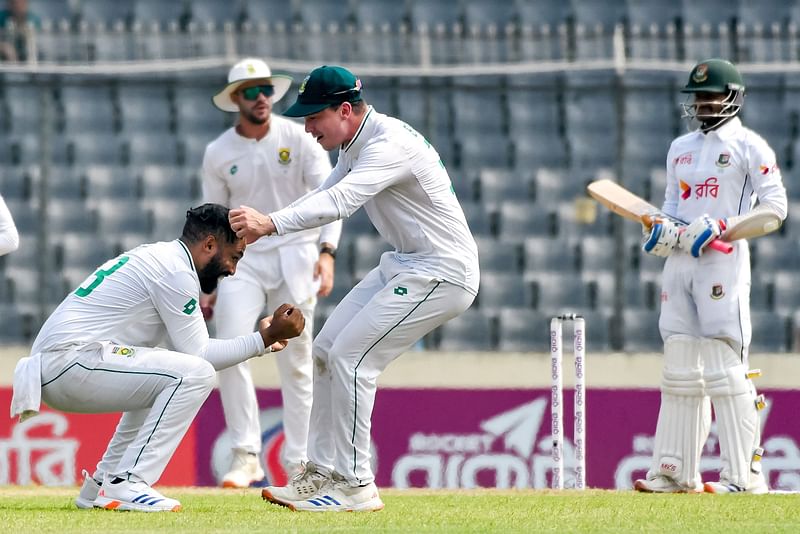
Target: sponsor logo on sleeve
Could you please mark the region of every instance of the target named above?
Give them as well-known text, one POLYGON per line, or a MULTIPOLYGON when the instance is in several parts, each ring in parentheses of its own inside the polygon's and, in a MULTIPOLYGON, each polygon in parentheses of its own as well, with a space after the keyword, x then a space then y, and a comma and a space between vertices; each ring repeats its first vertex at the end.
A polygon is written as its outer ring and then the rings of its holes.
POLYGON ((778 167, 777 163, 773 163, 768 165, 762 164, 759 167, 759 171, 761 175, 766 176, 774 172, 778 171, 778 167))
POLYGON ((692 152, 687 152, 676 157, 673 161, 675 166, 682 165, 690 165, 692 162, 692 152))

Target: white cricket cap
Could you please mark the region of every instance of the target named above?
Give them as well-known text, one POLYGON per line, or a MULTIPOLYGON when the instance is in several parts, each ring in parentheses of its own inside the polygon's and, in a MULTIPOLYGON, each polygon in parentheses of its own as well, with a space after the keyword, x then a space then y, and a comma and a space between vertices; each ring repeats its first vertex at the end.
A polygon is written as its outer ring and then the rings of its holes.
POLYGON ((254 58, 247 58, 233 65, 228 75, 228 83, 225 88, 214 96, 212 100, 216 107, 226 112, 238 112, 239 108, 231 98, 231 94, 242 84, 248 81, 263 79, 268 84, 274 85, 274 93, 271 100, 274 104, 284 96, 291 86, 292 78, 285 75, 273 75, 269 67, 264 61, 254 58))

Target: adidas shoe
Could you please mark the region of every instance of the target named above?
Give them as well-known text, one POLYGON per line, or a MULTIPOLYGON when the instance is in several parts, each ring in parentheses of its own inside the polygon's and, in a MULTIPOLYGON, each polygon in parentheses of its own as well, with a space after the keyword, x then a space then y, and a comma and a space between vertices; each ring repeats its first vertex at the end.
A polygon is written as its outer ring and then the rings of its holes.
POLYGON ((277 486, 270 486, 262 490, 262 498, 267 501, 294 509, 292 503, 299 501, 303 501, 315 495, 321 487, 330 481, 330 477, 319 471, 318 467, 314 463, 310 461, 303 464, 303 470, 295 475, 286 486, 281 487, 277 486))
POLYGON ((716 482, 708 482, 704 484, 704 490, 706 493, 721 494, 740 493, 759 494, 765 494, 770 492, 763 473, 751 473, 750 482, 747 488, 736 485, 723 480, 716 482))
POLYGON ((88 471, 84 469, 82 473, 84 480, 80 490, 79 495, 75 500, 76 507, 80 509, 92 509, 94 506, 94 502, 101 488, 101 483, 97 482, 93 477, 89 475, 88 471))
POLYGON ((182 507, 179 501, 165 497, 144 482, 135 482, 116 477, 113 481, 107 476, 94 502, 95 507, 111 510, 152 512, 179 511, 182 507))
POLYGON ((648 493, 700 493, 703 491, 698 488, 689 488, 679 484, 671 478, 663 475, 658 475, 652 478, 635 480, 634 489, 639 492, 648 493))
POLYGON ((323 512, 333 512, 346 511, 350 512, 369 511, 378 511, 384 508, 384 504, 380 498, 375 482, 362 486, 352 486, 339 475, 334 473, 334 478, 323 486, 314 496, 305 500, 292 503, 292 509, 296 511, 323 512))
POLYGON ((264 480, 265 474, 260 464, 257 453, 250 453, 240 449, 234 449, 234 453, 230 469, 224 476, 222 482, 222 486, 226 488, 248 488, 252 483, 264 480))

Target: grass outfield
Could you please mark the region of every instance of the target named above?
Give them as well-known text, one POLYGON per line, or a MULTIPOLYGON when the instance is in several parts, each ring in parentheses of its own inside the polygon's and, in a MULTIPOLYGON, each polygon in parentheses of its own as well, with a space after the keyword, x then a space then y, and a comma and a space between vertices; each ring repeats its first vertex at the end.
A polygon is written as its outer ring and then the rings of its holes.
POLYGON ((182 501, 182 512, 153 514, 75 509, 72 502, 78 489, 0 486, 0 522, 6 534, 34 534, 42 532, 111 532, 140 534, 145 532, 238 533, 263 532, 401 532, 405 533, 428 532, 656 532, 749 533, 800 532, 800 494, 714 496, 710 495, 653 495, 600 490, 554 492, 550 491, 466 490, 459 491, 385 490, 380 493, 387 507, 383 511, 368 513, 297 513, 262 501, 258 490, 225 490, 209 488, 165 488, 163 493, 182 501))

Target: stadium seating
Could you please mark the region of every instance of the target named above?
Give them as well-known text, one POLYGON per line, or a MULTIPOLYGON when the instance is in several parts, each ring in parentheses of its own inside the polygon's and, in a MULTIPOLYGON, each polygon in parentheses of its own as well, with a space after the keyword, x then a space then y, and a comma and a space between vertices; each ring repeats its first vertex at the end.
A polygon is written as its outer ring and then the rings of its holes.
POLYGON ((507 272, 500 273, 491 271, 481 273, 481 285, 475 306, 494 315, 505 308, 532 308, 534 303, 534 293, 532 284, 526 282, 521 273, 507 272))
POLYGON ((164 2, 161 0, 134 0, 133 7, 132 21, 140 23, 144 25, 158 24, 161 28, 167 28, 171 25, 183 25, 187 21, 188 15, 186 8, 187 3, 182 0, 176 0, 168 2, 164 2))
POLYGON ((520 242, 529 236, 537 236, 554 237, 558 232, 558 221, 556 212, 550 210, 546 204, 535 204, 528 202, 520 202, 509 201, 499 204, 499 236, 502 241, 520 242))
POLYGON ((792 340, 791 321, 791 317, 786 314, 778 312, 760 311, 751 311, 752 338, 750 349, 751 354, 778 352, 785 352, 791 349, 792 340))
POLYGON ((522 352, 544 352, 548 350, 550 340, 549 329, 549 321, 551 316, 546 313, 535 310, 502 309, 498 318, 498 342, 497 349, 501 351, 522 352))
POLYGON ((476 241, 478 248, 480 268, 482 273, 522 273, 523 269, 523 265, 522 248, 521 244, 497 239, 490 237, 476 236, 476 241))
POLYGON ((663 342, 660 335, 658 325, 659 311, 640 308, 627 308, 623 310, 622 319, 625 351, 663 352, 663 342))
POLYGON ((500 205, 506 202, 514 202, 529 203, 533 200, 534 187, 532 183, 532 177, 530 173, 526 173, 521 170, 484 166, 479 171, 477 184, 479 188, 478 195, 481 201, 490 206, 500 205))
POLYGON ((174 131, 174 117, 168 91, 169 87, 162 84, 158 85, 120 84, 117 95, 122 129, 127 131, 138 132, 145 131, 149 132, 164 133, 174 131))
POLYGON ((227 23, 236 24, 240 23, 244 16, 244 5, 241 0, 237 0, 222 2, 218 0, 192 0, 186 4, 188 9, 187 16, 191 22, 203 27, 212 24, 220 27, 227 23))
MULTIPOLYGON (((663 260, 641 252, 639 227, 618 218, 586 197, 585 184, 602 176, 616 179, 657 206, 662 202, 665 183, 664 159, 670 141, 685 131, 678 106, 687 73, 661 69, 656 60, 689 63, 708 56, 726 56, 738 62, 793 62, 799 58, 794 36, 800 19, 800 2, 775 0, 751 1, 567 0, 513 0, 494 4, 485 0, 348 0, 341 2, 286 0, 135 0, 129 3, 98 0, 30 0, 31 8, 43 19, 35 37, 39 63, 87 64, 133 60, 202 58, 200 63, 247 55, 273 57, 281 73, 295 60, 294 81, 300 82, 310 62, 381 66, 361 72, 367 100, 379 111, 402 118, 429 140, 442 157, 479 249, 484 286, 466 320, 428 336, 428 346, 542 351, 550 314, 576 310, 587 314, 592 346, 608 347, 619 324, 626 350, 660 350, 657 321, 663 260), (632 69, 586 68, 585 60, 615 58, 611 45, 616 24, 632 69), (496 62, 574 61, 568 68, 525 73, 527 62, 499 72, 496 62), (456 64, 458 75, 446 74, 439 66, 456 64), (471 72, 470 63, 492 66, 471 72), (391 73, 385 66, 406 68, 391 73), (541 332, 529 328, 541 321, 541 332)), ((23 235, 23 249, 0 260, 0 302, 14 301, 0 340, 15 339, 41 322, 41 312, 56 303, 95 263, 61 252, 57 242, 74 245, 100 238, 97 255, 112 254, 150 240, 173 239, 181 230, 187 209, 201 200, 199 170, 206 145, 234 123, 235 115, 216 110, 209 99, 224 85, 227 66, 122 76, 0 74, 0 163, 0 189, 23 235), (35 241, 43 224, 51 231, 50 245, 41 252, 35 241), (56 272, 37 258, 52 253, 56 272), (39 289, 42 272, 50 282, 39 289)), ((792 179, 800 163, 800 77, 790 67, 779 73, 757 67, 744 70, 748 94, 741 118, 775 149, 790 199, 790 218, 779 234, 751 241, 753 272, 751 303, 754 319, 753 350, 790 350, 800 337, 800 314, 795 313, 800 297, 792 282, 799 264, 800 181, 792 179)), ((387 245, 377 234, 362 209, 345 222, 333 296, 321 301, 318 319, 376 264, 387 245)), ((292 103, 294 90, 273 109, 278 114, 292 103)))
POLYGON ((478 308, 470 308, 462 314, 444 324, 427 337, 433 348, 445 351, 481 351, 492 350, 496 345, 498 335, 493 324, 493 319, 478 308))

